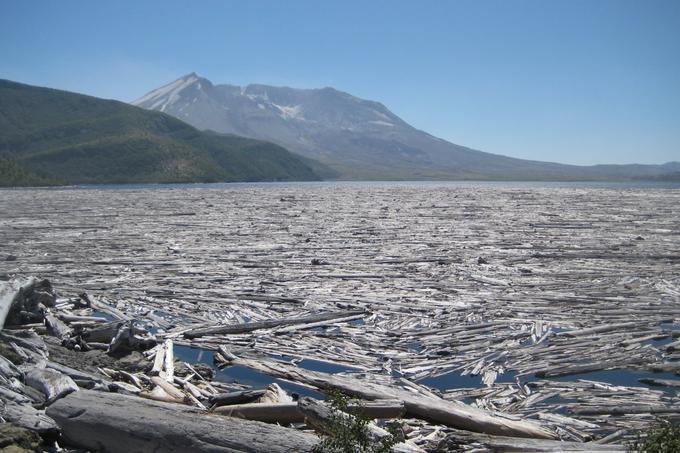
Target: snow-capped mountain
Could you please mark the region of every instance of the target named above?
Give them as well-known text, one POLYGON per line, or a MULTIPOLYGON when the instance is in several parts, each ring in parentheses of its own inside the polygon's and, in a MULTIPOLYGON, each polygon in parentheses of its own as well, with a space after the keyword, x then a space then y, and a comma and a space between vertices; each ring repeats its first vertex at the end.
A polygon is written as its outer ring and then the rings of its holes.
MULTIPOLYGON (((210 130, 266 140, 279 144, 294 152, 321 162, 331 168, 337 177, 352 179, 429 179, 486 178, 547 179, 596 178, 626 175, 626 166, 581 167, 517 159, 486 153, 450 143, 412 127, 379 102, 361 99, 333 88, 311 89, 299 89, 261 85, 236 86, 232 85, 214 85, 208 80, 192 73, 148 93, 132 103, 138 106, 167 113, 203 130, 210 130)), ((646 166, 651 174, 659 174, 659 166, 646 166)))

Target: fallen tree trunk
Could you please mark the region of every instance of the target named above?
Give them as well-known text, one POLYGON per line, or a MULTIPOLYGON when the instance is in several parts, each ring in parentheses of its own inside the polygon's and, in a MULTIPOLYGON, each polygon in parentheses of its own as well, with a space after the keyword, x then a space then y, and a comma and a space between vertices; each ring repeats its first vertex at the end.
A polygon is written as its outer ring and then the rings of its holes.
POLYGON ((585 443, 538 439, 521 439, 513 437, 497 436, 461 431, 457 431, 448 435, 438 446, 437 451, 456 451, 461 447, 466 447, 473 443, 482 444, 486 449, 479 451, 508 452, 617 452, 624 453, 628 451, 627 447, 621 445, 597 444, 590 442, 585 443))
POLYGON ((4 401, 0 399, 0 417, 7 422, 11 422, 19 426, 30 429, 42 434, 51 433, 56 433, 59 429, 55 421, 45 414, 44 411, 39 410, 28 404, 11 401, 4 401))
POLYGON ((0 282, 0 328, 4 327, 4 324, 12 306, 20 295, 35 285, 38 281, 36 278, 32 277, 25 280, 15 280, 7 282, 0 282))
MULTIPOLYGON (((299 404, 294 402, 288 402, 286 403, 262 403, 240 404, 216 407, 211 411, 224 415, 271 423, 279 423, 283 424, 303 422, 305 420, 304 413, 300 411, 299 404)), ((350 410, 356 410, 368 418, 375 419, 397 418, 404 415, 405 409, 402 401, 394 400, 383 401, 383 400, 361 402, 351 401, 347 404, 350 410)))
MULTIPOLYGON (((337 422, 337 417, 343 417, 346 421, 355 417, 348 413, 341 412, 334 414, 330 407, 321 401, 306 397, 302 397, 298 402, 299 410, 304 416, 305 421, 307 425, 324 434, 332 434, 334 426, 337 422)), ((368 423, 366 427, 372 440, 377 442, 383 438, 391 435, 388 431, 372 423, 368 423)), ((411 443, 399 442, 392 447, 391 451, 398 453, 421 453, 425 451, 411 443)), ((351 406, 347 409, 353 409, 351 406)))
POLYGON ((221 406, 250 403, 261 397, 265 392, 264 388, 257 390, 247 390, 228 393, 221 393, 210 396, 209 400, 210 404, 218 407, 221 406))
POLYGON ((208 335, 218 335, 239 334, 264 329, 268 329, 281 326, 287 326, 314 323, 364 314, 368 313, 362 310, 355 310, 351 311, 342 311, 319 313, 301 317, 274 319, 270 320, 230 325, 222 325, 193 329, 183 333, 186 338, 196 338, 208 335))
POLYGON ((603 406, 581 407, 571 408, 570 410, 573 414, 582 415, 613 415, 636 414, 680 414, 680 407, 655 406, 647 405, 620 405, 618 406, 603 406))
POLYGON ((311 452, 318 440, 316 436, 280 426, 228 417, 212 416, 187 406, 152 401, 145 399, 123 395, 83 390, 58 400, 47 409, 47 415, 53 418, 62 430, 63 435, 68 442, 79 447, 110 453, 124 453, 148 451, 162 451, 168 453, 194 452, 199 453, 236 453, 240 452, 261 453, 311 452))
POLYGON ((68 376, 60 372, 53 369, 43 368, 33 368, 25 374, 25 384, 41 392, 45 396, 48 405, 55 400, 72 392, 78 391, 78 387, 74 381, 68 376))
POLYGON ((313 386, 322 390, 335 388, 347 394, 370 400, 379 399, 398 399, 404 402, 407 416, 418 418, 462 429, 490 434, 520 437, 530 437, 552 439, 557 437, 541 425, 528 421, 507 418, 457 402, 417 395, 404 390, 393 388, 348 376, 342 376, 307 370, 283 363, 235 358, 221 347, 220 354, 231 356, 231 363, 259 371, 271 375, 313 386))

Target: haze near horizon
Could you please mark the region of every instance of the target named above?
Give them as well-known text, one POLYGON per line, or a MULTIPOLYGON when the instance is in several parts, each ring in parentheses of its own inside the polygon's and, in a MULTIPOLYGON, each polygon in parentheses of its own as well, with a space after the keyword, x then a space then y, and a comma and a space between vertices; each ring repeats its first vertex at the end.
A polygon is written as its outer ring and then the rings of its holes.
POLYGON ((574 164, 623 163, 660 163, 680 159, 680 61, 680 3, 669 1, 538 2, 534 1, 428 3, 378 2, 367 5, 354 1, 336 4, 256 2, 251 4, 212 2, 191 5, 178 2, 119 2, 110 5, 73 2, 66 4, 31 1, 3 5, 0 21, 0 78, 122 100, 128 102, 186 73, 197 72, 216 83, 280 85, 307 88, 330 86, 363 98, 380 101, 413 126, 452 142, 488 152, 521 158, 574 164))

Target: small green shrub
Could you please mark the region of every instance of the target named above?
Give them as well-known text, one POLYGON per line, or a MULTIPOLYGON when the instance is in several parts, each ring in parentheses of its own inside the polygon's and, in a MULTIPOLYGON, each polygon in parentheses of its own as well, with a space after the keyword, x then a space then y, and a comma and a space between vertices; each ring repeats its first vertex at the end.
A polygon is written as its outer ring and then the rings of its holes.
POLYGON ((636 439, 628 444, 629 452, 644 453, 673 453, 680 452, 680 425, 664 419, 657 419, 654 424, 647 429, 638 433, 636 439))
POLYGON ((329 434, 323 435, 323 440, 313 449, 314 453, 388 453, 393 451, 393 446, 399 442, 398 432, 400 428, 395 424, 390 424, 387 428, 391 434, 376 440, 372 437, 368 427, 371 420, 362 414, 361 408, 352 410, 348 406, 349 397, 338 390, 330 390, 327 394, 331 407, 332 415, 326 427, 329 434))

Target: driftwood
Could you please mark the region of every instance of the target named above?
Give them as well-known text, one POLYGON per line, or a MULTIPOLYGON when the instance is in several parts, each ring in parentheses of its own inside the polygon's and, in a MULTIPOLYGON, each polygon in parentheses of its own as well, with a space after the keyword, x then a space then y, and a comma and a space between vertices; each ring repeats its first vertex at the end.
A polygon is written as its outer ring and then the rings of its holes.
POLYGON ((65 375, 60 372, 53 369, 35 367, 25 373, 25 380, 26 384, 39 391, 44 394, 48 404, 70 393, 78 390, 78 386, 69 376, 65 375))
POLYGON ((512 437, 494 436, 478 433, 473 433, 462 431, 457 431, 447 436, 440 444, 438 451, 455 451, 460 448, 468 446, 475 443, 484 445, 485 451, 502 452, 607 452, 627 453, 628 449, 622 445, 613 445, 589 443, 556 441, 540 439, 525 439, 512 437))
POLYGON ((680 379, 664 379, 644 378, 640 378, 639 381, 646 384, 651 386, 674 387, 680 387, 680 379))
MULTIPOLYGON (((283 403, 253 403, 225 405, 213 408, 212 412, 251 420, 255 420, 272 423, 279 423, 283 424, 304 422, 304 413, 300 410, 299 403, 291 402, 283 403)), ((364 402, 350 401, 347 406, 351 410, 355 410, 369 418, 376 419, 397 418, 405 415, 405 409, 402 401, 394 400, 378 400, 364 402)))
POLYGON ((350 317, 355 320, 354 316, 367 314, 367 312, 363 310, 353 311, 327 312, 294 318, 287 318, 277 319, 234 325, 226 325, 192 329, 183 333, 186 338, 197 338, 208 335, 227 335, 240 334, 257 330, 276 328, 274 327, 319 323, 319 322, 350 317))
POLYGON ((156 402, 129 396, 82 390, 59 400, 47 408, 47 415, 53 418, 61 429, 66 440, 76 446, 111 453, 124 453, 148 451, 162 451, 170 453, 191 452, 230 453, 241 452, 262 453, 309 452, 318 441, 315 436, 295 430, 274 425, 228 417, 211 416, 204 413, 192 411, 188 406, 156 402))
POLYGON ((0 416, 4 421, 11 422, 19 426, 36 431, 41 434, 53 434, 58 432, 59 428, 53 419, 46 415, 44 411, 36 409, 28 404, 22 404, 11 401, 4 401, 0 398, 0 416))
POLYGON ((211 395, 209 400, 210 404, 216 406, 216 407, 229 405, 249 403, 253 402, 259 398, 266 392, 263 388, 258 390, 248 390, 226 393, 222 393, 211 395))
POLYGON ((69 327, 62 321, 60 319, 49 313, 45 313, 45 323, 47 327, 49 332, 54 336, 58 338, 63 339, 69 337, 73 330, 69 327))
MULTIPOLYGON (((680 190, 655 189, 465 185, 461 184, 320 185, 315 188, 273 184, 203 188, 43 191, 5 191, 0 199, 0 236, 17 261, 0 261, 0 280, 22 273, 50 278, 69 299, 61 299, 49 311, 76 331, 86 332, 103 323, 77 317, 137 318, 159 327, 158 340, 173 339, 177 345, 204 348, 206 355, 225 343, 242 357, 259 358, 263 356, 298 362, 301 368, 338 371, 392 388, 405 388, 418 395, 436 394, 447 400, 465 400, 485 410, 518 419, 540 420, 562 439, 579 442, 621 434, 624 442, 653 420, 648 414, 622 414, 615 417, 573 414, 565 418, 553 417, 575 408, 626 406, 675 407, 672 393, 637 382, 638 378, 670 378, 645 373, 652 370, 680 372, 680 354, 667 342, 680 340, 680 242, 678 238, 680 190), (356 309, 368 311, 361 319, 338 318, 331 324, 304 324, 188 339, 181 333, 206 326, 230 326, 356 309), (571 380, 533 379, 536 372, 578 372, 571 380), (596 377, 580 372, 613 369, 596 377), (85 290, 84 304, 73 300, 85 290), (175 215, 190 211, 192 218, 175 215), (312 258, 325 266, 310 265, 312 258)), ((240 384, 206 382, 178 371, 173 385, 208 406, 210 395, 248 388, 240 384)), ((409 435, 430 448, 451 428, 415 420, 409 435)), ((42 335, 44 320, 26 309, 6 327, 22 330, 24 321, 42 335)), ((18 355, 37 362, 45 350, 25 348, 20 341, 0 335, 18 355)), ((153 391, 153 385, 143 379, 143 391, 153 391)), ((86 340, 88 347, 110 343, 86 340)), ((231 381, 228 369, 220 380, 231 381)))
POLYGON ((0 282, 0 329, 3 327, 11 309, 18 303, 23 293, 30 291, 38 282, 37 278, 32 277, 24 280, 16 280, 5 282, 0 282))
POLYGON ((347 376, 332 375, 325 373, 309 371, 286 364, 237 358, 232 363, 296 382, 299 382, 322 389, 338 389, 348 394, 367 399, 398 399, 404 402, 407 415, 463 429, 494 434, 501 434, 522 437, 555 438, 554 434, 533 422, 506 418, 457 402, 421 396, 402 390, 396 389, 347 376))
MULTIPOLYGON (((309 398, 303 396, 298 403, 299 409, 304 416, 306 424, 319 432, 326 434, 332 434, 332 425, 336 422, 334 417, 352 418, 353 415, 342 413, 333 414, 329 406, 323 402, 309 398)), ((369 435, 374 442, 391 435, 388 431, 372 423, 368 423, 367 428, 369 435)), ((406 453, 410 452, 414 453, 419 452, 424 453, 424 450, 414 445, 403 442, 398 442, 392 446, 391 452, 406 453)), ((356 408, 348 407, 351 410, 356 408)))

